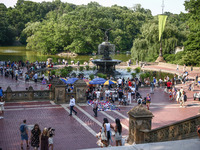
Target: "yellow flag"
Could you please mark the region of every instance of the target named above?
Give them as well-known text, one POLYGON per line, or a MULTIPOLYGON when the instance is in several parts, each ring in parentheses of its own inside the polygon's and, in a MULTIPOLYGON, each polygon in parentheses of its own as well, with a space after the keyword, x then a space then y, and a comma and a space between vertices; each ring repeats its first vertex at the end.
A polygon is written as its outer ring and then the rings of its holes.
POLYGON ((165 25, 166 23, 167 15, 158 15, 159 21, 159 42, 161 40, 161 36, 164 30, 165 25))

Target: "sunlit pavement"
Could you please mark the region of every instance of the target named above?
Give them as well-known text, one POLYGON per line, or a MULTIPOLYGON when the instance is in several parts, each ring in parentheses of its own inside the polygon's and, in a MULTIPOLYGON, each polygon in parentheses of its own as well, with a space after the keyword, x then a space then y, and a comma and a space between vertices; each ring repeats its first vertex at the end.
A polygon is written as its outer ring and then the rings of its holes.
MULTIPOLYGON (((26 119, 28 125, 33 125, 37 122, 42 130, 45 127, 51 127, 55 128, 54 146, 55 150, 72 150, 88 148, 94 148, 98 147, 96 144, 97 138, 96 140, 95 134, 99 132, 104 117, 107 117, 110 122, 114 125, 115 118, 120 118, 123 128, 123 136, 128 136, 128 127, 129 125, 127 112, 133 107, 137 105, 136 101, 127 106, 119 106, 120 111, 112 111, 98 112, 98 117, 94 117, 94 115, 91 107, 86 104, 78 104, 75 108, 78 112, 77 116, 73 115, 70 118, 69 113, 69 108, 68 104, 57 105, 52 102, 46 101, 41 102, 28 102, 6 103, 5 108, 4 114, 0 114, 4 118, 0 120, 0 147, 4 150, 16 150, 20 149, 20 136, 19 127, 22 121, 26 119)), ((169 101, 169 95, 165 93, 163 88, 155 88, 154 94, 151 94, 152 102, 150 108, 154 116, 152 123, 152 129, 159 127, 179 121, 195 115, 199 112, 200 106, 200 101, 193 101, 193 93, 200 91, 200 88, 196 87, 193 92, 187 91, 188 87, 189 82, 183 85, 177 85, 178 88, 183 87, 187 92, 188 100, 186 103, 186 108, 180 108, 176 101, 169 101)), ((4 91, 9 85, 14 90, 23 90, 31 85, 35 89, 41 90, 46 89, 46 85, 41 85, 41 83, 35 84, 34 82, 26 83, 22 80, 20 80, 17 82, 13 79, 9 78, 7 79, 1 76, 0 79, 0 86, 2 86, 4 91)), ((149 91, 150 93, 150 88, 143 88, 139 90, 143 98, 149 91)), ((190 73, 191 76, 195 75, 198 71, 193 71, 195 72, 190 73)), ((171 70, 172 72, 176 71, 174 67, 171 70)), ((157 69, 163 69, 161 67, 157 66, 157 69)), ((165 69, 169 71, 171 69, 163 67, 165 69)), ((30 136, 30 130, 29 133, 30 136)))
MULTIPOLYGON (((127 113, 132 107, 137 105, 134 101, 131 105, 123 106, 119 106, 121 111, 112 111, 98 112, 98 117, 94 117, 94 115, 91 107, 86 104, 79 104, 75 108, 78 112, 77 116, 73 115, 70 118, 69 113, 69 108, 68 104, 58 105, 52 103, 48 101, 44 101, 42 102, 28 102, 6 103, 5 107, 5 111, 3 115, 4 118, 0 120, 0 145, 3 150, 16 150, 20 148, 20 136, 19 127, 22 120, 27 119, 27 124, 30 125, 39 124, 41 129, 45 127, 51 127, 55 128, 55 134, 54 140, 55 150, 64 150, 68 149, 71 150, 87 148, 93 148, 98 147, 96 144, 97 139, 95 138, 95 134, 99 131, 104 117, 107 117, 110 122, 114 125, 114 119, 118 117, 121 121, 123 128, 123 136, 128 136, 128 126, 129 126, 127 113)), ((188 96, 188 100, 186 103, 186 108, 180 108, 178 103, 177 105, 175 101, 169 101, 167 92, 166 94, 163 88, 156 88, 154 94, 151 94, 152 99, 152 103, 150 109, 154 116, 152 123, 152 128, 156 128, 165 125, 170 124, 177 121, 182 120, 195 115, 199 112, 200 102, 192 99, 192 92, 187 92, 188 96)), ((144 89, 140 89, 142 96, 144 96, 150 91, 149 87, 144 89)))

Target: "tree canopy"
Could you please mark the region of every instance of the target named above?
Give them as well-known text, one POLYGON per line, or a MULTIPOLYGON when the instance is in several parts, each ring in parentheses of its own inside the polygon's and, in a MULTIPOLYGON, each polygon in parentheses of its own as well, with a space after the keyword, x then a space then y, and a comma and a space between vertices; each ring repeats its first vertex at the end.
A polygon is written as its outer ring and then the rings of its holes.
MULTIPOLYGON (((131 50, 133 59, 141 61, 154 61, 158 57, 160 45, 158 38, 158 20, 157 16, 152 16, 151 11, 147 9, 142 8, 140 4, 136 4, 134 7, 130 8, 114 5, 110 7, 104 7, 95 2, 91 2, 86 5, 76 5, 60 1, 62 0, 55 0, 51 2, 43 2, 39 3, 30 1, 18 0, 14 8, 7 8, 4 4, 0 3, 0 46, 5 45, 11 45, 15 40, 19 41, 23 44, 26 44, 28 49, 32 49, 47 54, 54 54, 63 51, 68 51, 85 54, 96 52, 98 46, 103 40, 104 34, 101 29, 107 29, 112 28, 109 32, 109 42, 115 44, 116 50, 123 51, 127 51, 131 50)), ((174 14, 167 12, 164 13, 168 16, 166 26, 163 33, 162 42, 163 55, 167 62, 191 65, 199 65, 200 51, 200 0, 187 0, 184 5, 188 13, 174 14), (184 46, 184 51, 174 54, 176 46, 184 46)))

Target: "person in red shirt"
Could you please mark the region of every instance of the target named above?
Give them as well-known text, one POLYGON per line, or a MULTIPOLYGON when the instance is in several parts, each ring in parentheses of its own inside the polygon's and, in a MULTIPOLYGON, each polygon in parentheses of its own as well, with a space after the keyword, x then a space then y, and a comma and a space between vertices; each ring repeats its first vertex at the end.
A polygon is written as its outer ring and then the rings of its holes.
POLYGON ((50 91, 52 84, 51 84, 47 85, 47 88, 48 86, 50 91))
POLYGON ((167 91, 168 93, 171 88, 172 83, 170 82, 172 81, 168 80, 167 85, 167 91))
POLYGON ((128 85, 131 87, 132 85, 132 83, 129 79, 128 85))

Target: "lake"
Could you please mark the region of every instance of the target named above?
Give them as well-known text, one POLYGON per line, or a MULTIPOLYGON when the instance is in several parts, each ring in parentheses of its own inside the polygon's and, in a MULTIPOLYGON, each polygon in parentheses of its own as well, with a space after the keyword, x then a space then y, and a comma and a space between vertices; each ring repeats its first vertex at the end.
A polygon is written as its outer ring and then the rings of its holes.
MULTIPOLYGON (((101 58, 101 56, 83 55, 79 55, 76 57, 62 57, 55 55, 44 55, 38 52, 36 52, 32 50, 28 50, 24 47, 26 46, 15 46, 11 47, 0 47, 0 60, 6 61, 10 60, 11 61, 17 61, 22 60, 24 61, 29 60, 29 62, 33 62, 37 60, 38 61, 46 61, 48 57, 49 58, 53 58, 53 61, 56 62, 59 58, 62 59, 64 59, 63 58, 68 60, 68 62, 72 60, 76 61, 74 62, 80 61, 80 63, 83 63, 84 61, 88 61, 90 58, 97 59, 101 58)), ((117 55, 112 55, 110 56, 114 59, 118 59, 122 61, 128 61, 131 57, 131 55, 123 54, 115 54, 117 55)))

